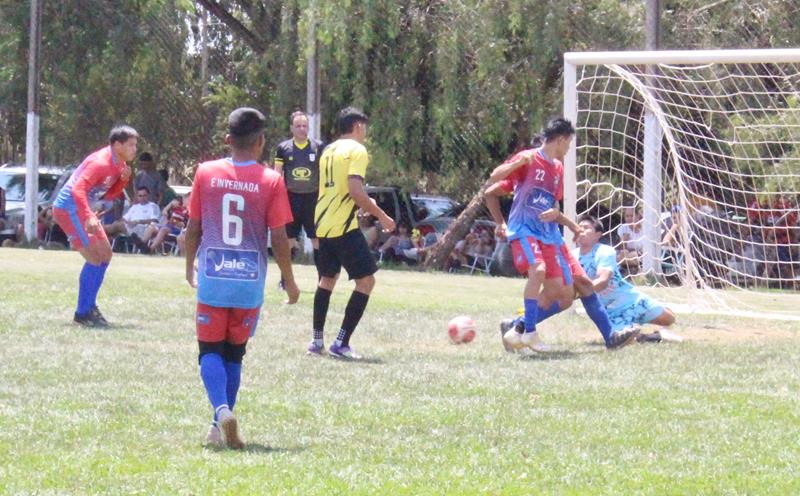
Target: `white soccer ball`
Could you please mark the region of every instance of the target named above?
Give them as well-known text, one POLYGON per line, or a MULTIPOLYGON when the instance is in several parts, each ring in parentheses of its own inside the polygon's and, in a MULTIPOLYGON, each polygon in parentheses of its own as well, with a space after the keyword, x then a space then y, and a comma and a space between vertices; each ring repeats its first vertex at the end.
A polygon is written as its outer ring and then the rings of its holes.
POLYGON ((473 341, 476 335, 476 326, 474 320, 467 316, 457 316, 450 320, 448 324, 448 337, 453 344, 465 344, 473 341))

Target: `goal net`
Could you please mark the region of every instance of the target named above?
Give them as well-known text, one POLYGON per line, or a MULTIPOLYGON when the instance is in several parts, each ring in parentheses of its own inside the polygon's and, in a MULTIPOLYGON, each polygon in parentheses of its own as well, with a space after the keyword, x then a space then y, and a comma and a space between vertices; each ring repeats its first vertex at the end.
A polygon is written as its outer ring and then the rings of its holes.
POLYGON ((571 53, 565 54, 564 84, 564 114, 576 124, 576 144, 565 163, 565 212, 576 217, 589 213, 602 221, 606 230, 605 241, 616 247, 622 272, 640 286, 661 286, 658 297, 690 309, 800 317, 800 228, 797 221, 800 196, 800 49, 756 50, 571 53))

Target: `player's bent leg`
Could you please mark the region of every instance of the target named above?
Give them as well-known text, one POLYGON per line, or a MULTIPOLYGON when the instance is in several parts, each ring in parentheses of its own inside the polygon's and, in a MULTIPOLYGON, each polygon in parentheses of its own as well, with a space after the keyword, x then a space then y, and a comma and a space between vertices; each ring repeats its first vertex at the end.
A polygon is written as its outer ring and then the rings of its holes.
POLYGON ((593 283, 582 270, 578 273, 573 273, 574 286, 588 315, 600 332, 607 347, 611 343, 612 333, 612 325, 606 310, 600 301, 594 290, 593 283))
POLYGON ((668 308, 663 308, 662 313, 655 318, 649 321, 649 323, 660 326, 670 326, 675 323, 676 319, 675 314, 668 308))

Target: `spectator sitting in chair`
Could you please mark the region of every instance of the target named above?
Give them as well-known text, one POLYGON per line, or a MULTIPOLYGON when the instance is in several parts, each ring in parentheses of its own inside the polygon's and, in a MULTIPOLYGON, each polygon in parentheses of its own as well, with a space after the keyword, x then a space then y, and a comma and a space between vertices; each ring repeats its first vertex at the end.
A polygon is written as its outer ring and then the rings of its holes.
POLYGON ((641 216, 634 207, 625 207, 623 211, 624 221, 617 229, 617 233, 621 242, 621 246, 617 254, 617 260, 622 268, 629 274, 635 274, 639 272, 640 262, 643 248, 644 236, 641 216))
POLYGON ((389 238, 378 250, 382 260, 390 259, 400 261, 405 261, 404 251, 415 247, 410 236, 408 226, 404 223, 400 223, 397 227, 396 233, 389 238))
POLYGON ((183 197, 177 196, 162 210, 162 216, 167 221, 157 224, 150 224, 145 231, 143 238, 149 240, 149 252, 156 253, 162 248, 162 244, 168 235, 178 236, 184 229, 188 215, 188 211, 184 204, 183 197))
POLYGON ((147 187, 141 186, 136 191, 135 202, 122 217, 122 219, 106 227, 106 232, 110 235, 121 234, 130 236, 135 245, 142 251, 147 252, 148 250, 146 242, 149 240, 145 236, 145 232, 149 224, 159 222, 160 211, 157 205, 149 200, 150 192, 147 187))
POLYGON ((373 215, 359 210, 358 217, 360 230, 364 235, 371 253, 377 251, 380 233, 380 230, 376 224, 377 220, 373 215))

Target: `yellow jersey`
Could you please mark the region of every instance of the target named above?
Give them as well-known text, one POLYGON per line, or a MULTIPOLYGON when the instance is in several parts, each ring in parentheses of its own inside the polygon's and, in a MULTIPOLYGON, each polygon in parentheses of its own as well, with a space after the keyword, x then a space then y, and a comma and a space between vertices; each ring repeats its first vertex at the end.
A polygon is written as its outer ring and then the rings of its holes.
POLYGON ((358 207, 350 196, 348 182, 349 176, 359 176, 364 178, 369 160, 366 148, 357 141, 350 139, 339 139, 326 147, 320 159, 319 191, 315 214, 316 233, 318 238, 331 238, 338 237, 358 228, 358 222, 357 215, 358 207))

